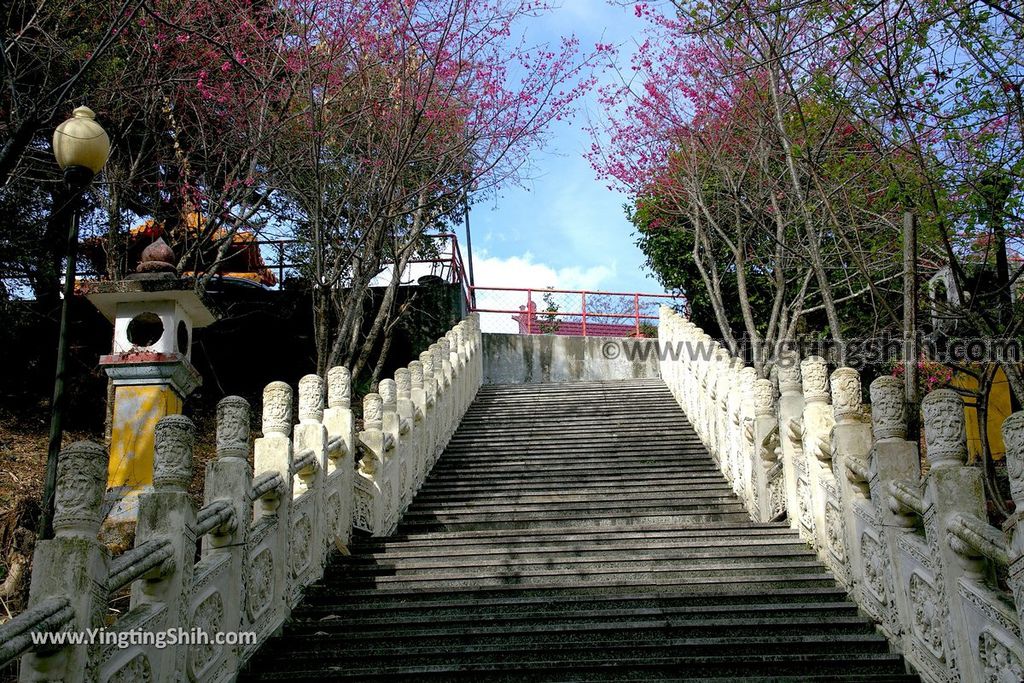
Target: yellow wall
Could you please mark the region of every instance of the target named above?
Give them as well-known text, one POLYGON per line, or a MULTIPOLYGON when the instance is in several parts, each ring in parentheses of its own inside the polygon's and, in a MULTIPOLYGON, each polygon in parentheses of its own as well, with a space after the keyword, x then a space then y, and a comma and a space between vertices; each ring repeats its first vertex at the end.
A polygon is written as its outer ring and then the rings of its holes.
POLYGON ((115 393, 107 489, 124 486, 136 489, 152 484, 153 478, 154 444, 155 427, 159 419, 167 415, 181 413, 182 403, 176 392, 166 385, 146 386, 116 386, 115 393))
MULTIPOLYGON (((1002 459, 1005 454, 1005 448, 1000 430, 1003 422, 1011 413, 1010 391, 1004 372, 1000 368, 996 373, 992 388, 989 396, 987 426, 987 433, 990 450, 994 459, 1002 459)), ((976 400, 972 397, 965 397, 965 415, 969 457, 969 461, 973 462, 979 457, 981 452, 979 427, 976 407, 976 400)), ((956 372, 952 383, 954 387, 974 392, 978 390, 978 382, 974 377, 956 372)))

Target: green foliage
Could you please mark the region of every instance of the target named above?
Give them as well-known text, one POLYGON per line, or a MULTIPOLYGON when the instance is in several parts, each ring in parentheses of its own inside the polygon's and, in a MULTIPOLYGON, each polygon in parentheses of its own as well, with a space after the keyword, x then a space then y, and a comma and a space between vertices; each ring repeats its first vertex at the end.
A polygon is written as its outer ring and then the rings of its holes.
POLYGON ((542 334, 556 334, 559 328, 558 313, 560 309, 556 301, 552 292, 546 292, 542 298, 546 306, 539 322, 539 326, 542 334))
MULTIPOLYGON (((711 297, 694 260, 694 234, 683 218, 663 210, 657 200, 648 196, 639 200, 635 206, 625 206, 627 216, 636 229, 636 244, 645 255, 647 267, 653 272, 661 285, 668 291, 685 296, 690 308, 690 319, 713 336, 722 337, 720 326, 715 315, 711 297)), ((738 293, 735 270, 724 248, 716 257, 722 274, 721 285, 724 301, 737 301, 738 293)), ((755 273, 748 273, 752 302, 764 303, 770 291, 763 285, 764 278, 755 273)), ((730 328, 737 334, 741 334, 744 328, 738 307, 732 306, 728 310, 730 328)))

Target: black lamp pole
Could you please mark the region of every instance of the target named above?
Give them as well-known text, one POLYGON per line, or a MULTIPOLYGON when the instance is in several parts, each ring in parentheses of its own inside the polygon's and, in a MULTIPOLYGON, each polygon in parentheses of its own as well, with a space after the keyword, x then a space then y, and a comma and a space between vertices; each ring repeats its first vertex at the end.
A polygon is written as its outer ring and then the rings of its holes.
POLYGON ((62 301, 50 426, 49 443, 38 533, 40 539, 52 538, 58 460, 63 435, 62 421, 65 404, 65 387, 69 329, 69 310, 74 293, 79 226, 82 196, 96 175, 106 163, 110 150, 109 137, 95 119, 95 113, 87 107, 81 106, 75 109, 72 117, 56 127, 53 138, 53 151, 58 164, 64 173, 64 180, 69 192, 70 215, 65 253, 67 262, 62 301))
POLYGON ((80 215, 83 194, 91 183, 94 175, 90 169, 80 166, 71 166, 64 170, 64 179, 69 191, 70 214, 65 254, 67 262, 62 301, 57 351, 53 398, 51 404, 51 414, 48 450, 39 533, 39 539, 50 539, 53 534, 52 523, 53 519, 58 457, 61 449, 63 432, 62 420, 66 401, 65 394, 66 370, 69 341, 68 325, 70 304, 74 294, 80 215))

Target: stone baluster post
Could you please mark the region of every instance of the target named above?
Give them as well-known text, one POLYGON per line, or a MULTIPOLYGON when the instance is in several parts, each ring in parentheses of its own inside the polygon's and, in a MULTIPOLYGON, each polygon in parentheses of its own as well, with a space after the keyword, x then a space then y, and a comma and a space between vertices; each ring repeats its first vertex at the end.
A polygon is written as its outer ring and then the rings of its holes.
POLYGON ((660 321, 658 331, 659 337, 658 342, 661 352, 659 361, 662 375, 666 380, 674 399, 685 410, 684 396, 681 390, 682 386, 682 375, 685 360, 674 354, 682 339, 683 330, 681 325, 674 315, 668 314, 660 321))
MULTIPOLYGON (((223 623, 241 628, 247 620, 246 610, 242 607, 246 604, 247 569, 246 542, 252 519, 251 488, 253 473, 249 463, 251 448, 251 411, 247 400, 237 396, 228 396, 217 403, 216 458, 207 463, 204 484, 204 504, 210 504, 220 500, 232 505, 234 520, 229 524, 215 529, 202 539, 204 555, 211 556, 223 555, 227 557, 231 589, 222 606, 224 613, 223 623)), ((242 646, 225 646, 226 659, 225 669, 235 671, 240 664, 242 646)))
POLYGON ((478 369, 478 357, 480 353, 479 342, 479 334, 477 329, 478 321, 476 314, 472 314, 464 321, 465 325, 464 330, 467 352, 468 379, 467 379, 470 389, 470 394, 466 407, 467 411, 475 398, 480 384, 478 369))
POLYGON ((1017 411, 1004 421, 1001 429, 1006 450, 1006 459, 1011 493, 1016 512, 1004 525, 1010 537, 1010 558, 1008 582, 1014 595, 1019 622, 1024 628, 1024 525, 1021 520, 1024 515, 1024 411, 1017 411))
MULTIPOLYGON (((708 418, 709 408, 712 401, 713 385, 711 378, 714 357, 717 352, 712 341, 708 341, 709 346, 708 351, 710 355, 706 359, 702 356, 695 370, 697 383, 694 387, 696 394, 692 399, 694 406, 694 426, 702 443, 707 447, 710 443, 709 422, 708 418)), ((706 335, 700 334, 698 338, 698 343, 704 343, 706 335)))
POLYGON ((409 363, 410 379, 410 395, 413 405, 418 447, 416 451, 418 478, 415 486, 417 491, 422 485, 428 475, 427 460, 431 445, 431 435, 430 424, 427 418, 427 409, 426 390, 424 384, 423 362, 417 360, 409 363))
POLYGON ((710 368, 708 378, 706 415, 708 436, 708 448, 717 464, 720 464, 720 450, 723 439, 723 429, 722 412, 719 407, 722 400, 721 390, 724 386, 722 377, 727 371, 727 362, 728 356, 724 350, 717 350, 710 368))
POLYGON ((452 328, 446 336, 449 340, 451 348, 450 350, 454 381, 457 388, 456 424, 464 409, 466 399, 469 393, 469 388, 465 381, 466 377, 465 366, 467 362, 463 346, 461 323, 452 328))
POLYGON ((728 466, 733 491, 746 503, 750 503, 744 497, 744 485, 742 471, 742 459, 745 452, 744 445, 742 402, 742 362, 738 359, 733 359, 730 381, 726 389, 726 410, 728 423, 727 428, 729 436, 727 451, 722 454, 725 462, 728 466))
POLYGON ((777 371, 780 397, 778 403, 778 416, 786 491, 788 518, 790 527, 801 532, 802 537, 808 537, 813 528, 809 515, 810 510, 804 501, 807 483, 806 467, 803 458, 803 421, 804 399, 802 391, 800 360, 796 353, 783 353, 778 360, 777 371))
POLYGON ((927 537, 937 569, 935 593, 926 595, 931 589, 923 588, 910 599, 917 604, 933 599, 939 613, 938 617, 927 624, 916 618, 913 627, 917 635, 934 643, 941 642, 945 665, 952 677, 958 670, 958 660, 966 667, 972 656, 972 640, 977 634, 968 633, 960 605, 959 581, 962 576, 979 574, 971 559, 962 554, 965 550, 947 532, 950 517, 956 513, 966 513, 986 520, 983 474, 979 468, 966 466, 967 452, 964 405, 960 396, 950 388, 930 392, 922 401, 927 457, 930 468, 924 483, 924 521, 927 537), (938 623, 942 623, 945 633, 931 633, 938 623))
POLYGON ((716 349, 714 354, 705 365, 703 379, 701 408, 700 417, 702 441, 714 458, 713 447, 715 436, 715 406, 717 406, 716 390, 717 386, 718 360, 718 352, 716 349))
POLYGON ((829 527, 826 521, 826 486, 835 486, 831 468, 831 447, 830 436, 834 421, 828 386, 828 370, 826 360, 819 356, 810 356, 801 362, 804 403, 802 436, 804 460, 808 475, 809 492, 806 497, 811 506, 812 534, 813 544, 823 560, 832 564, 829 557, 830 541, 829 527))
POLYGON ((422 366, 424 387, 424 395, 426 407, 424 411, 424 419, 427 423, 428 437, 425 459, 425 471, 429 474, 435 461, 434 456, 441 438, 440 434, 437 399, 438 384, 434 371, 434 352, 429 349, 420 354, 420 361, 422 366))
POLYGON ((742 482, 742 489, 748 508, 753 514, 754 518, 760 518, 759 499, 754 492, 755 467, 759 466, 755 445, 754 384, 757 378, 755 369, 751 367, 743 367, 739 374, 739 415, 740 437, 742 449, 737 455, 739 472, 742 482))
POLYGON ((264 388, 262 411, 262 437, 254 441, 254 472, 256 476, 269 472, 276 472, 280 477, 284 487, 280 491, 265 496, 255 503, 254 514, 258 519, 272 514, 276 519, 269 546, 273 548, 271 612, 264 618, 279 624, 289 613, 287 598, 289 593, 290 523, 292 496, 292 469, 293 455, 291 438, 293 407, 293 393, 290 386, 283 382, 272 382, 264 388))
POLYGON ((338 365, 327 372, 328 407, 324 410, 323 423, 326 428, 329 442, 336 446, 328 451, 327 475, 331 483, 327 495, 328 514, 332 517, 333 544, 340 550, 345 550, 351 540, 353 498, 354 456, 356 449, 355 420, 351 408, 351 381, 350 370, 338 365))
POLYGON ((397 389, 393 379, 385 379, 380 381, 378 389, 382 400, 382 429, 385 435, 386 443, 392 444, 384 451, 384 469, 386 478, 383 482, 386 520, 385 525, 385 535, 390 535, 397 525, 401 510, 402 494, 408 476, 406 450, 401 434, 401 424, 397 409, 397 389))
MULTIPOLYGON (((108 455, 105 449, 91 442, 79 441, 63 449, 59 455, 55 496, 54 538, 37 542, 34 550, 28 611, 38 609, 41 604, 56 599, 66 599, 73 616, 68 630, 80 633, 101 626, 106 603, 105 584, 109 571, 109 552, 97 539, 101 521, 101 509, 107 477, 108 455)), ((76 645, 57 649, 42 649, 24 654, 21 663, 20 681, 63 681, 69 683, 81 683, 88 680, 92 670, 86 645, 76 645)))
MULTIPOLYGON (((867 470, 872 447, 871 425, 863 418, 861 377, 854 368, 842 367, 835 370, 830 378, 834 420, 831 443, 835 481, 838 488, 839 507, 835 522, 840 527, 832 530, 837 536, 833 545, 833 556, 845 566, 851 590, 857 594, 862 593, 863 573, 861 541, 865 517, 875 518, 873 505, 868 499, 867 480, 861 477, 867 470)), ((877 527, 877 518, 872 526, 877 527)))
POLYGON ((917 443, 907 440, 907 422, 903 380, 890 376, 881 376, 870 384, 871 418, 874 441, 869 466, 869 489, 873 508, 878 518, 881 534, 862 533, 859 541, 861 549, 863 572, 862 595, 875 602, 883 630, 891 637, 899 641, 911 626, 910 616, 914 608, 902 587, 906 584, 901 576, 901 562, 898 538, 901 534, 914 533, 914 522, 889 506, 889 485, 895 481, 920 482, 920 463, 917 443))
POLYGON ((661 351, 659 362, 661 373, 675 400, 685 412, 685 407, 681 390, 681 384, 683 364, 683 359, 673 355, 673 350, 679 343, 681 335, 681 326, 672 314, 663 314, 658 326, 658 345, 661 351))
MULTIPOLYGON (((195 426, 189 418, 179 415, 170 415, 159 419, 154 436, 154 490, 141 495, 135 542, 136 548, 151 540, 160 540, 170 544, 172 550, 168 560, 132 585, 131 609, 147 604, 164 610, 164 628, 190 624, 189 606, 196 551, 196 511, 187 489, 192 480, 193 452, 195 440, 195 426)), ((156 681, 176 682, 186 679, 185 667, 188 647, 169 647, 164 649, 147 648, 147 656, 156 681)))
POLYGON ((756 521, 769 522, 786 511, 786 498, 785 477, 780 459, 781 453, 778 424, 775 388, 770 379, 756 379, 753 386, 753 400, 754 420, 753 425, 754 443, 754 463, 752 467, 753 492, 756 502, 756 521))
POLYGON ((725 442, 724 423, 724 412, 721 406, 725 399, 724 390, 727 386, 727 380, 725 376, 729 369, 729 358, 725 350, 719 350, 716 354, 709 378, 708 410, 709 434, 709 449, 717 464, 721 465, 720 454, 725 442))
POLYGON ((716 436, 717 402, 717 379, 720 363, 720 356, 724 353, 720 345, 716 342, 712 342, 711 349, 711 355, 705 365, 705 370, 703 391, 702 412, 701 421, 704 426, 705 444, 710 451, 712 449, 716 436))
POLYGON ((474 396, 482 382, 483 372, 483 355, 481 330, 479 313, 472 313, 466 318, 470 325, 470 329, 472 368, 472 383, 474 396))
POLYGON ((451 417, 452 413, 451 398, 451 369, 450 362, 440 342, 431 345, 430 349, 433 356, 433 362, 434 372, 437 383, 437 410, 439 433, 439 439, 432 457, 432 462, 436 462, 444 448, 451 434, 451 417))
MULTIPOLYGON (((657 342, 662 349, 667 348, 673 344, 676 332, 675 323, 667 306, 663 304, 659 306, 659 322, 657 332, 657 342)), ((660 373, 673 396, 678 402, 679 398, 676 371, 677 362, 672 359, 669 354, 663 352, 659 358, 659 365, 660 373)))
POLYGON ((725 442, 720 445, 719 454, 720 463, 722 470, 730 484, 733 492, 742 498, 742 485, 737 468, 737 460, 741 450, 740 420, 739 409, 739 370, 733 358, 731 361, 728 372, 720 378, 719 383, 720 396, 724 399, 720 402, 724 418, 725 442))
POLYGON ((300 379, 298 386, 298 409, 299 423, 293 428, 293 453, 297 455, 309 450, 314 452, 314 465, 295 471, 293 501, 300 496, 308 497, 308 503, 303 505, 302 515, 293 514, 291 522, 293 529, 293 547, 291 553, 294 561, 303 568, 296 572, 296 585, 293 591, 293 600, 300 600, 303 587, 317 580, 322 576, 328 548, 328 528, 331 523, 326 506, 326 494, 325 483, 328 464, 327 430, 323 423, 326 387, 323 378, 315 374, 308 374, 300 379))
POLYGON ((451 367, 452 390, 452 412, 453 428, 460 410, 463 398, 462 394, 460 361, 457 350, 456 333, 454 329, 449 329, 439 341, 447 346, 445 356, 448 360, 451 367))
POLYGON ((703 363, 702 357, 703 350, 699 347, 703 344, 702 331, 697 327, 688 321, 683 323, 683 333, 678 351, 680 359, 680 372, 681 376, 680 387, 680 401, 687 411, 691 423, 696 428, 702 396, 697 392, 701 392, 700 374, 703 363))
POLYGON ((444 395, 444 420, 445 428, 443 441, 437 455, 441 452, 455 429, 455 414, 457 398, 455 394, 454 383, 454 368, 452 367, 449 341, 443 337, 437 341, 440 364, 436 365, 441 368, 443 377, 444 395))
POLYGON ((384 505, 384 486, 386 482, 385 459, 385 434, 383 430, 383 401, 379 393, 370 393, 363 398, 363 420, 364 428, 358 435, 361 453, 359 464, 355 504, 354 525, 377 536, 385 535, 386 509, 384 505))
POLYGON ((395 382, 397 394, 397 409, 401 427, 400 432, 404 449, 403 463, 407 474, 402 486, 402 501, 401 508, 403 513, 408 507, 422 477, 420 450, 422 446, 422 437, 419 426, 416 422, 415 413, 416 409, 411 397, 411 376, 409 368, 400 368, 395 371, 395 382))
POLYGON ((462 393, 462 401, 460 405, 459 416, 465 413, 475 393, 475 388, 471 385, 470 352, 468 338, 468 328, 466 321, 462 321, 455 327, 458 343, 458 352, 460 360, 462 393))

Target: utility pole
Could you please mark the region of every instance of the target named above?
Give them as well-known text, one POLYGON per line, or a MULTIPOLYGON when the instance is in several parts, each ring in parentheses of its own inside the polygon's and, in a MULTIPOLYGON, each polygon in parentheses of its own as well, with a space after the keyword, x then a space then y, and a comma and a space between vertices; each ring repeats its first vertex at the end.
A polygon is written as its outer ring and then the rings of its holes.
POLYGON ((918 352, 916 335, 917 301, 917 223, 915 214, 908 211, 903 215, 903 290, 904 294, 903 309, 904 318, 903 333, 905 396, 908 420, 908 437, 912 440, 918 439, 918 377, 917 366, 918 352))

